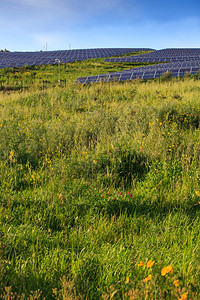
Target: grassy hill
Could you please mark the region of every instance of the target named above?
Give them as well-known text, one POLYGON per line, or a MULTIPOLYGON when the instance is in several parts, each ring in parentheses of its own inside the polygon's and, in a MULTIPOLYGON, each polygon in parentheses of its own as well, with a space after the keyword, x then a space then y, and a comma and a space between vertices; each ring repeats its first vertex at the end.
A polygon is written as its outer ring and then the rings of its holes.
POLYGON ((0 95, 0 272, 0 293, 2 299, 180 299, 199 299, 200 265, 200 170, 199 166, 200 142, 199 130, 200 110, 200 81, 193 78, 141 81, 137 80, 131 82, 82 85, 74 85, 74 81, 79 76, 91 75, 133 67, 130 65, 104 64, 102 59, 98 59, 61 66, 61 85, 57 85, 58 73, 58 66, 39 67, 5 70, 1 70, 2 91, 0 95))

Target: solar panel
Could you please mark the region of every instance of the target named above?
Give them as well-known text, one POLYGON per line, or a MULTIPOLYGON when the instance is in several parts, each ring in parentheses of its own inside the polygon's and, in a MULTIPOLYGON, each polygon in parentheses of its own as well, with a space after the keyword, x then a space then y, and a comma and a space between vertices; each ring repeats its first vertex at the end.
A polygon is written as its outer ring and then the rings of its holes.
MULTIPOLYGON (((127 61, 136 62, 162 62, 164 61, 168 63, 163 63, 126 70, 120 72, 110 73, 107 79, 108 82, 114 79, 118 81, 133 80, 137 78, 142 79, 146 79, 157 78, 161 76, 166 72, 170 72, 172 77, 183 76, 188 73, 191 74, 196 74, 200 69, 200 49, 163 49, 165 50, 156 51, 149 53, 141 55, 129 57, 107 59, 104 61, 119 62, 129 62, 127 61)), ((99 75, 94 82, 98 82, 101 75, 99 75)), ((91 77, 87 77, 87 81, 89 81, 91 77)))

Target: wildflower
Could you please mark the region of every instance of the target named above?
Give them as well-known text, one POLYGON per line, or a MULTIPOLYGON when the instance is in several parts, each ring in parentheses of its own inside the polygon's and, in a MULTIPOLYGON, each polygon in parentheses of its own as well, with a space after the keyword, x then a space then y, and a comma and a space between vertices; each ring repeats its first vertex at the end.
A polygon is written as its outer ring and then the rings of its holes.
POLYGON ((10 152, 10 156, 13 156, 14 155, 14 151, 11 150, 10 152))
POLYGON ((130 282, 130 278, 127 276, 126 280, 126 284, 128 284, 130 282))
POLYGON ((200 191, 199 190, 195 190, 195 194, 198 196, 200 196, 200 191))
POLYGON ((151 261, 150 259, 147 263, 147 268, 149 268, 153 266, 155 262, 156 261, 151 261))
POLYGON ((129 194, 130 197, 132 197, 132 194, 129 194))
POLYGON ((120 195, 122 195, 121 191, 119 194, 120 195))
POLYGON ((177 287, 179 287, 180 283, 179 280, 176 280, 172 283, 177 287))
POLYGON ((164 276, 168 273, 173 273, 173 271, 172 266, 168 265, 170 266, 164 267, 161 271, 161 275, 164 276))
POLYGON ((151 273, 150 275, 143 280, 143 281, 147 283, 147 282, 151 280, 152 277, 151 273))
POLYGON ((178 298, 178 300, 186 300, 187 298, 188 292, 187 292, 183 294, 182 294, 181 298, 178 298))
POLYGON ((139 262, 138 267, 143 266, 144 266, 144 264, 141 260, 140 263, 139 262))

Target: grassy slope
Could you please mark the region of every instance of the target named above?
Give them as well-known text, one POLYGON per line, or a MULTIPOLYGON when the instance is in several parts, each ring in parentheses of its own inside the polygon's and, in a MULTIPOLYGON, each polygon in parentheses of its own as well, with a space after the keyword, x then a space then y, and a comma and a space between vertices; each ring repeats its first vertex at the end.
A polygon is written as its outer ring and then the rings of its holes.
POLYGON ((39 289, 42 293, 35 293, 35 298, 60 299, 110 299, 111 295, 116 299, 156 299, 160 298, 177 299, 188 292, 188 299, 198 299, 200 294, 199 287, 200 272, 199 267, 200 237, 199 212, 200 179, 199 158, 199 110, 200 82, 189 78, 180 81, 176 79, 164 82, 140 82, 99 84, 84 86, 76 86, 71 84, 77 75, 82 76, 85 67, 89 73, 99 72, 98 62, 87 62, 70 64, 67 74, 69 79, 67 87, 57 87, 43 91, 31 90, 20 93, 0 94, 0 182, 0 232, 1 236, 0 265, 0 285, 2 298, 7 299, 6 294, 11 295, 8 286, 20 297, 24 293, 26 298, 34 291, 39 289), (161 276, 161 270, 170 265, 174 271, 165 274, 161 276))

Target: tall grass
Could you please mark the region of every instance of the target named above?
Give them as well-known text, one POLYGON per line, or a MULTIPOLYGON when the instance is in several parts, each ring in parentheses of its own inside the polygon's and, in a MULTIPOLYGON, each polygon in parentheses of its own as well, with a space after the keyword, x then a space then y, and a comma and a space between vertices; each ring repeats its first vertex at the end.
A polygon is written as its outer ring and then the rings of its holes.
POLYGON ((44 90, 32 90, 0 95, 0 211, 0 293, 3 299, 136 299, 198 299, 200 294, 199 288, 200 274, 199 266, 200 240, 199 210, 200 196, 200 180, 199 157, 200 144, 199 131, 200 103, 200 82, 186 77, 184 81, 176 79, 160 82, 156 81, 79 85, 69 83, 67 87, 57 87, 44 90))

